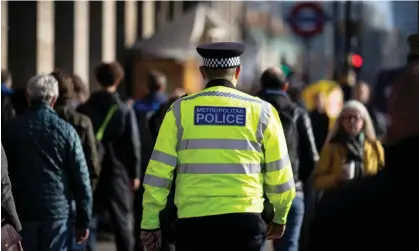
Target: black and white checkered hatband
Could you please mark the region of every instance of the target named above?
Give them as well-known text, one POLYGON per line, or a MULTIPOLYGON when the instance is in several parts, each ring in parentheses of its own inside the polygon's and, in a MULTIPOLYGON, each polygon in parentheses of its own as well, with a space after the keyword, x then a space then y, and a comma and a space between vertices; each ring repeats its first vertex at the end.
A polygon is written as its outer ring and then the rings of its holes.
POLYGON ((236 67, 240 65, 240 57, 233 57, 231 58, 203 58, 203 65, 204 67, 213 68, 229 68, 236 67))

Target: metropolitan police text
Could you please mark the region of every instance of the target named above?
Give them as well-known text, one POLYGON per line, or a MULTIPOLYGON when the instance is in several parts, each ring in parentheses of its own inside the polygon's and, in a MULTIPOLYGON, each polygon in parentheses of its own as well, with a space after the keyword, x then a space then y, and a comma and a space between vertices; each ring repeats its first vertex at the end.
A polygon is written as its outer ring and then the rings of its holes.
POLYGON ((237 125, 244 126, 246 119, 246 109, 241 107, 208 107, 196 106, 195 109, 195 124, 198 125, 237 125))

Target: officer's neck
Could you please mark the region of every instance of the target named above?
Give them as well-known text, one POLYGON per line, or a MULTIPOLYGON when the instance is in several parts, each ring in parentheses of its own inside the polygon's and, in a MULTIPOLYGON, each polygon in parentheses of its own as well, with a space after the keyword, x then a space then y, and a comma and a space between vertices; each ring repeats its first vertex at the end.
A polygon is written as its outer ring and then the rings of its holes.
POLYGON ((214 79, 209 81, 208 81, 205 88, 209 88, 217 86, 222 86, 232 88, 236 88, 237 81, 228 80, 224 79, 214 79))

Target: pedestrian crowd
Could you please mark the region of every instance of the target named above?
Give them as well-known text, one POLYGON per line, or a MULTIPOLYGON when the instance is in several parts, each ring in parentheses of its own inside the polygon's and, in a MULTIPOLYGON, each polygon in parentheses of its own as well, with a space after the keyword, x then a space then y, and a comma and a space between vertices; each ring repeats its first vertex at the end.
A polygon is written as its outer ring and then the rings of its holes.
MULTIPOLYGON (((95 250, 97 235, 105 214, 109 220, 118 251, 163 250, 260 250, 266 239, 272 240, 274 251, 355 250, 414 250, 418 248, 412 228, 418 223, 417 183, 419 138, 419 60, 417 35, 409 39, 411 49, 405 69, 394 84, 388 106, 390 123, 386 123, 381 114, 371 105, 369 84, 362 82, 357 83, 353 97, 346 101, 336 120, 332 123, 325 111, 327 97, 320 93, 316 95, 316 108, 310 112, 289 93, 292 80, 280 68, 270 67, 260 75, 260 91, 252 96, 234 89, 240 73, 240 64, 216 68, 212 59, 217 47, 198 47, 198 53, 205 59, 200 71, 207 82, 206 88, 197 94, 188 95, 181 89, 175 89, 171 95, 166 95, 170 80, 161 72, 153 69, 148 76, 148 93, 140 99, 121 99, 117 88, 124 79, 124 68, 116 62, 98 64, 93 74, 101 89, 90 94, 81 80, 76 74, 59 69, 32 77, 24 90, 13 90, 11 84, 12 76, 4 69, 1 74, 2 212, 2 247, 28 251, 95 250), (232 115, 237 119, 221 129, 210 121, 181 115, 193 110, 195 116, 213 114, 208 110, 195 110, 196 106, 231 106, 232 102, 253 112, 242 122, 258 131, 266 109, 267 119, 259 136, 246 136, 246 145, 241 145, 243 135, 250 132, 248 127, 240 131, 233 129, 241 126, 237 113, 242 110, 226 110, 226 120, 232 115), (260 177, 251 168, 259 157, 265 165, 260 177), (245 172, 238 172, 237 166, 243 167, 244 163, 249 167, 245 172)), ((233 58, 244 52, 239 49, 217 44, 233 58)))

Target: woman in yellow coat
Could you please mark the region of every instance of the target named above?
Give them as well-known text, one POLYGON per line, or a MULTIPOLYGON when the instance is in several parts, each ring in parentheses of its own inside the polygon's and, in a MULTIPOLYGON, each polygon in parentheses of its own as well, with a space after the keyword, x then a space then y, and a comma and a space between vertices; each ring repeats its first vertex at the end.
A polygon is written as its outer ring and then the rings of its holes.
POLYGON ((321 152, 320 158, 313 173, 314 177, 314 184, 317 189, 323 190, 327 190, 336 186, 345 181, 356 178, 369 175, 375 175, 384 165, 384 151, 382 145, 376 138, 370 117, 364 105, 357 101, 351 100, 346 103, 338 117, 334 126, 330 132, 325 144, 321 152))

